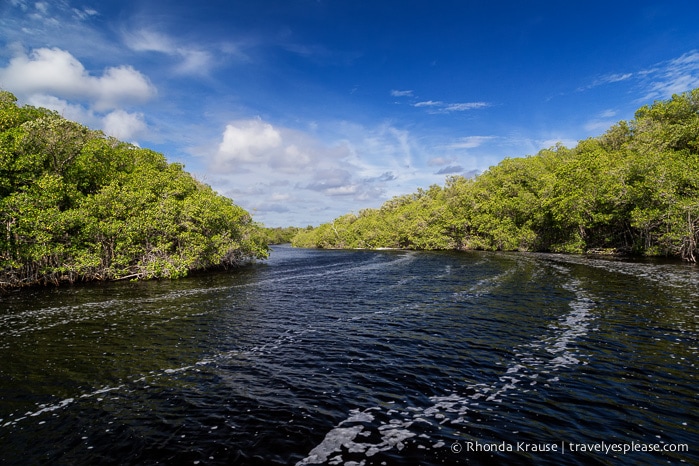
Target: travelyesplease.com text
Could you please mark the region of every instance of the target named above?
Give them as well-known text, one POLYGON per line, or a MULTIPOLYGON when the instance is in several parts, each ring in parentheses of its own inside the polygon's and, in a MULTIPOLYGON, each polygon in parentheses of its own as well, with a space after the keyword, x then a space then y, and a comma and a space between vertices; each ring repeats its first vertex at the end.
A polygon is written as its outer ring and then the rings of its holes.
POLYGON ((689 445, 680 443, 647 443, 641 442, 619 443, 611 442, 579 443, 562 441, 554 443, 540 443, 518 442, 512 443, 504 442, 482 442, 474 441, 458 442, 452 444, 451 449, 453 453, 485 452, 522 452, 557 453, 561 454, 572 453, 599 453, 607 455, 614 454, 627 454, 635 452, 650 452, 654 453, 673 452, 689 452, 689 445))

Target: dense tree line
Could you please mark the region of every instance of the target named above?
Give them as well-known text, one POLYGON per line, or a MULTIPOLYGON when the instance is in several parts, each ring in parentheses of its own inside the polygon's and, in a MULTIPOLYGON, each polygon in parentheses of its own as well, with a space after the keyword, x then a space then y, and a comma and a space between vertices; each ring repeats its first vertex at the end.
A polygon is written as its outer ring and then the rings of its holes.
POLYGON ((280 244, 290 243, 293 238, 298 232, 300 229, 297 227, 289 226, 291 227, 267 227, 263 228, 262 233, 267 244, 273 245, 280 244))
POLYGON ((192 270, 236 266, 255 258, 267 257, 267 247, 257 225, 246 211, 189 175, 180 164, 168 163, 163 155, 122 142, 68 120, 46 109, 17 105, 15 96, 5 90, 0 92, 0 288, 81 280, 105 280, 131 278, 171 278, 183 276, 192 270))
POLYGON ((365 209, 356 214, 347 214, 316 228, 301 230, 291 243, 298 247, 344 248, 474 249, 566 252, 570 253, 601 252, 672 256, 696 263, 699 252, 699 89, 639 108, 633 120, 619 122, 601 136, 581 141, 572 149, 559 145, 524 158, 508 158, 473 179, 450 177, 445 184, 391 199, 378 209, 365 209))

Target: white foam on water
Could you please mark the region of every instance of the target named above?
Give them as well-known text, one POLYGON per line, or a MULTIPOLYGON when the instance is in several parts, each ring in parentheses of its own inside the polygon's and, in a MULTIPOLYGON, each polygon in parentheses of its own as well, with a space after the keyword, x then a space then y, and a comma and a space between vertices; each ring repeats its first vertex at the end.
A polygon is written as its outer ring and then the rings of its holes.
MULTIPOLYGON (((0 427, 10 427, 14 426, 21 421, 34 417, 60 410, 65 408, 76 402, 76 398, 67 398, 51 404, 37 404, 37 411, 29 411, 20 416, 0 425, 0 427)), ((89 393, 80 395, 78 398, 86 398, 95 397, 124 387, 124 384, 116 387, 104 387, 89 393)))
MULTIPOLYGON (((124 312, 123 301, 114 300, 110 301, 83 304, 75 306, 48 308, 28 312, 21 316, 9 316, 14 319, 24 319, 30 317, 35 320, 31 328, 18 328, 13 335, 18 335, 27 331, 33 331, 98 318, 107 318, 109 314, 124 312), (40 326, 36 326, 36 318, 40 321, 58 315, 66 316, 40 326)), ((198 371, 199 367, 217 363, 244 355, 271 354, 282 347, 293 343, 307 334, 318 330, 311 326, 295 330, 288 329, 273 340, 246 349, 229 351, 201 359, 195 363, 178 367, 155 370, 132 380, 131 384, 142 384, 149 385, 149 381, 163 377, 167 377, 193 370, 198 371)), ((106 387, 87 393, 64 399, 55 403, 37 405, 38 410, 30 411, 21 416, 10 419, 0 420, 0 427, 11 427, 24 420, 67 408, 78 400, 93 397, 124 388, 124 384, 114 387, 106 387)), ((318 267, 324 270, 317 273, 279 278, 275 280, 321 277, 330 274, 346 273, 350 270, 383 268, 415 260, 415 254, 402 254, 391 261, 378 263, 369 261, 350 268, 339 268, 328 271, 326 267, 318 267)), ((179 291, 140 301, 154 301, 185 296, 193 296, 201 293, 227 289, 233 287, 223 287, 214 289, 199 289, 179 291)), ((397 307, 389 310, 373 310, 363 314, 346 318, 350 320, 369 318, 376 315, 394 312, 405 307, 397 307)), ((362 420, 361 414, 356 420, 362 420)), ((261 282, 257 280, 252 286, 261 282)))
MULTIPOLYGON (((587 334, 590 322, 595 318, 592 314, 594 302, 582 288, 579 280, 570 280, 562 287, 576 295, 569 305, 570 311, 549 326, 554 335, 540 338, 520 349, 506 367, 504 374, 491 384, 473 384, 466 387, 471 394, 465 396, 457 393, 430 397, 431 406, 384 409, 378 406, 352 411, 348 417, 329 432, 321 443, 312 450, 307 457, 298 462, 297 466, 312 464, 343 464, 343 450, 350 454, 362 453, 368 458, 380 452, 395 449, 399 451, 405 447, 408 442, 421 440, 417 447, 422 450, 444 448, 445 442, 438 440, 425 443, 421 439, 430 440, 428 435, 418 434, 410 427, 419 423, 437 426, 447 423, 457 426, 468 423, 464 417, 468 412, 488 409, 487 404, 502 402, 510 392, 518 393, 536 389, 539 379, 547 378, 541 383, 554 382, 559 378, 550 375, 559 369, 582 364, 573 346, 577 339, 587 334), (378 442, 362 441, 373 433, 381 438, 378 442), (389 421, 375 422, 378 413, 389 421), (545 359, 546 352, 552 356, 545 359)), ((483 280, 466 293, 474 297, 477 290, 494 287, 496 282, 502 280, 502 274, 493 278, 483 280)), ((560 271, 567 276, 567 270, 561 266, 560 271)))
POLYGON ((393 449, 402 450, 405 446, 405 441, 418 435, 408 429, 413 422, 412 420, 403 420, 393 419, 388 423, 383 423, 376 428, 382 439, 377 443, 372 443, 357 441, 357 437, 367 437, 372 433, 366 430, 364 424, 371 423, 375 419, 371 412, 382 409, 377 407, 372 407, 362 411, 352 410, 349 417, 327 433, 323 441, 311 451, 307 457, 296 463, 298 466, 310 464, 353 464, 349 461, 344 461, 341 453, 343 448, 350 454, 363 454, 367 457, 371 457, 381 452, 393 449), (356 423, 356 425, 345 426, 356 423))

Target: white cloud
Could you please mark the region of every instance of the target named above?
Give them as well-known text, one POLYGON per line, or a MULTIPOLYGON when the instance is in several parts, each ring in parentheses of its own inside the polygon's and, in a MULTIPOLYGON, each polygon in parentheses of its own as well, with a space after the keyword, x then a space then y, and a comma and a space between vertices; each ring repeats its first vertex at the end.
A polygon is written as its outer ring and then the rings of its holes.
POLYGON ((13 6, 21 8, 23 11, 27 11, 28 7, 28 0, 10 0, 10 4, 14 5, 13 6))
POLYGON ((234 122, 226 126, 218 151, 216 161, 219 168, 224 169, 235 163, 268 163, 274 156, 272 150, 277 148, 283 143, 280 133, 269 124, 264 122, 260 119, 253 119, 234 122))
POLYGON ((539 141, 535 141, 535 143, 538 147, 538 150, 547 149, 556 146, 557 144, 561 144, 568 148, 572 148, 578 145, 578 141, 577 140, 566 138, 553 138, 539 141))
POLYGON ((495 138, 493 136, 468 136, 460 139, 452 143, 446 145, 445 148, 450 149, 470 149, 478 147, 487 142, 495 138))
POLYGON ((106 134, 125 141, 132 140, 145 131, 147 127, 142 113, 129 113, 123 110, 116 110, 106 115, 103 119, 103 130, 106 134))
POLYGON ((305 132, 283 127, 275 126, 258 118, 233 121, 226 125, 216 151, 209 155, 210 169, 216 173, 223 174, 232 174, 244 171, 262 173, 266 176, 283 174, 285 177, 292 173, 296 176, 308 174, 309 170, 336 166, 343 163, 350 164, 351 150, 346 142, 339 141, 328 144, 305 132))
MULTIPOLYGON (((155 52, 164 54, 175 58, 180 61, 173 67, 177 73, 188 75, 203 75, 207 74, 215 62, 213 54, 204 47, 194 46, 190 44, 182 45, 176 40, 165 34, 148 29, 137 30, 123 33, 124 42, 131 50, 139 52, 155 52)), ((227 45, 225 50, 232 50, 238 52, 227 45)))
POLYGON ((34 94, 27 99, 27 104, 37 107, 41 107, 56 111, 62 116, 67 119, 85 124, 91 126, 98 122, 94 112, 80 105, 72 104, 64 100, 51 95, 41 94, 34 94))
POLYGON ((633 77, 633 73, 612 73, 614 74, 609 74, 602 77, 597 80, 593 83, 593 87, 598 85, 615 83, 625 81, 633 77))
POLYGON ((94 9, 90 8, 79 9, 77 8, 73 8, 72 11, 75 18, 81 21, 89 18, 95 16, 99 15, 98 11, 94 9))
POLYGON ((413 95, 413 90, 391 90, 390 95, 396 97, 412 97, 413 95))
POLYGON ((647 87, 649 92, 642 100, 659 99, 665 99, 669 98, 674 94, 682 93, 690 90, 699 87, 699 51, 693 50, 682 55, 682 56, 658 65, 652 70, 643 74, 649 79, 647 87))
POLYGON ((89 73, 78 59, 68 52, 57 48, 41 48, 33 51, 28 55, 21 53, 11 59, 7 67, 0 69, 0 80, 4 87, 11 90, 19 96, 28 97, 37 94, 53 95, 65 99, 74 99, 88 101, 98 112, 117 108, 121 105, 147 101, 155 95, 156 89, 145 76, 130 66, 108 67, 101 76, 94 76, 89 73))
POLYGON ((595 132, 599 133, 603 132, 615 123, 613 121, 605 120, 593 120, 588 122, 584 125, 584 129, 589 132, 595 132))
POLYGON ((356 208, 358 200, 365 207, 377 207, 390 196, 412 191, 419 187, 443 181, 443 176, 434 175, 433 170, 421 170, 415 166, 424 164, 425 152, 408 132, 384 123, 372 129, 348 122, 325 122, 314 127, 313 134, 273 124, 258 118, 228 122, 221 134, 217 147, 207 153, 208 171, 205 176, 212 184, 245 208, 253 212, 258 220, 266 224, 266 215, 273 216, 277 223, 291 225, 316 224, 319 219, 326 221, 356 208))
POLYGON ((692 50, 676 58, 656 64, 649 68, 633 73, 614 73, 601 76, 588 85, 577 90, 584 91, 599 86, 627 81, 633 79, 645 93, 637 102, 645 102, 655 99, 668 99, 674 94, 678 94, 699 87, 699 51, 692 50))
POLYGON ((475 109, 484 108, 489 106, 489 104, 485 102, 470 102, 466 103, 454 103, 445 105, 444 109, 446 112, 459 111, 465 111, 475 109))
POLYGON ((45 15, 48 11, 48 3, 44 2, 36 2, 35 5, 36 10, 40 13, 45 15))
POLYGON ((433 101, 429 100, 431 101, 423 101, 412 104, 416 107, 439 107, 444 106, 444 103, 440 101, 433 101))
POLYGON ((105 134, 109 135, 121 140, 129 141, 145 133, 147 126, 145 122, 143 113, 130 113, 120 109, 115 110, 100 118, 95 112, 80 105, 72 104, 64 100, 51 95, 35 94, 30 97, 27 101, 29 105, 46 108, 54 110, 67 119, 85 124, 89 127, 101 127, 105 134))
POLYGON ((612 74, 607 76, 606 78, 606 82, 608 83, 612 83, 624 81, 631 78, 634 75, 631 73, 625 73, 623 74, 612 74))
POLYGON ((452 163, 456 160, 455 159, 450 157, 443 157, 439 156, 441 157, 433 157, 428 160, 428 165, 431 166, 442 166, 447 165, 452 163))
POLYGON ((613 73, 601 76, 595 79, 592 83, 582 87, 578 88, 577 91, 584 91, 589 90, 596 87, 620 82, 628 80, 634 77, 634 73, 613 73))
POLYGON ((176 53, 176 47, 171 39, 163 34, 148 30, 142 29, 134 32, 124 34, 124 39, 127 46, 134 51, 143 52, 149 52, 153 51, 168 54, 172 54, 176 53))
POLYGON ((421 108, 427 108, 429 113, 445 113, 466 111, 471 110, 489 107, 491 105, 486 102, 476 102, 454 103, 446 103, 442 101, 435 101, 430 100, 426 101, 421 101, 413 104, 414 107, 421 108))
POLYGON ((584 129, 589 132, 604 132, 616 122, 614 118, 617 114, 616 110, 608 109, 601 112, 594 118, 589 121, 584 125, 584 129))
POLYGON ((206 74, 213 64, 213 55, 207 51, 192 49, 180 49, 179 54, 183 60, 176 66, 176 71, 182 74, 206 74))

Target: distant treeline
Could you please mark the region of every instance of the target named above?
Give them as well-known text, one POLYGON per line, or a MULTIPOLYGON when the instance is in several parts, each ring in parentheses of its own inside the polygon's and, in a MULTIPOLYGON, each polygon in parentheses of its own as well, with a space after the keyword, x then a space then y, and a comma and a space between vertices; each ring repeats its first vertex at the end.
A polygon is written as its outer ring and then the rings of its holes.
POLYGON ((29 285, 94 280, 169 278, 184 276, 191 270, 237 266, 250 260, 267 256, 267 247, 259 226, 254 223, 247 212, 187 173, 180 164, 168 163, 163 155, 122 142, 63 118, 53 111, 29 106, 17 107, 15 95, 0 90, 0 289, 29 285))
POLYGON ((300 230, 291 243, 298 247, 341 248, 474 249, 565 252, 570 253, 597 252, 679 257, 695 263, 699 253, 699 89, 638 109, 633 120, 619 122, 601 136, 581 141, 572 149, 559 145, 527 157, 507 159, 473 179, 458 176, 447 178, 446 184, 391 199, 378 209, 365 209, 356 214, 348 214, 315 228, 300 230))
POLYGON ((279 244, 290 243, 293 238, 298 232, 300 228, 291 226, 289 227, 267 227, 263 228, 263 233, 266 243, 271 245, 274 244, 279 244))

